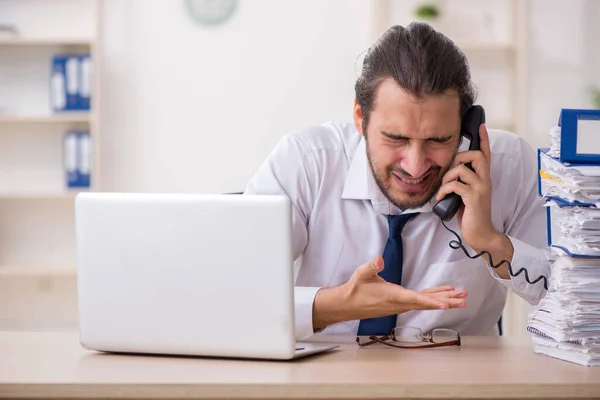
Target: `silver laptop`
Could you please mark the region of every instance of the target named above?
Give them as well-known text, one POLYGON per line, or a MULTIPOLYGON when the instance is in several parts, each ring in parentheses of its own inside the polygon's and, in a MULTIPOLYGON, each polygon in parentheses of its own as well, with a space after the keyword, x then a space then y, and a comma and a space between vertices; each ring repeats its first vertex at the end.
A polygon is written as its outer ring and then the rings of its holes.
POLYGON ((338 347, 325 343, 296 343, 294 332, 294 284, 291 219, 291 205, 288 198, 277 196, 165 194, 100 193, 83 193, 76 196, 75 205, 78 281, 79 331, 81 345, 96 351, 268 359, 293 359, 338 347))

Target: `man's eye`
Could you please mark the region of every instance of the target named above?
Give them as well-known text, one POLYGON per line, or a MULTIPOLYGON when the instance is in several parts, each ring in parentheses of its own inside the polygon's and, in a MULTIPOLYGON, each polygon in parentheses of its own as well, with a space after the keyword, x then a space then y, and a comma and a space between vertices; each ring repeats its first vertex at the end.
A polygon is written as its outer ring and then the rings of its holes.
POLYGON ((430 139, 429 142, 435 144, 445 144, 449 142, 449 139, 430 139))

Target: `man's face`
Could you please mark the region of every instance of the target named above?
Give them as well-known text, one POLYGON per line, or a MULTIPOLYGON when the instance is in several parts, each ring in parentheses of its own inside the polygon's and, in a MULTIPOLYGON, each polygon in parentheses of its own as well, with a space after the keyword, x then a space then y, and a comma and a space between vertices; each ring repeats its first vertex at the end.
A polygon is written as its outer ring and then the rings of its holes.
POLYGON ((460 143, 460 132, 459 97, 455 91, 449 91, 443 95, 427 97, 419 101, 405 92, 392 80, 386 80, 380 83, 371 112, 366 132, 363 131, 362 109, 355 102, 354 119, 358 131, 366 137, 368 160, 375 179, 381 191, 393 204, 402 209, 418 208, 430 201, 441 185, 443 176, 449 169, 460 143))

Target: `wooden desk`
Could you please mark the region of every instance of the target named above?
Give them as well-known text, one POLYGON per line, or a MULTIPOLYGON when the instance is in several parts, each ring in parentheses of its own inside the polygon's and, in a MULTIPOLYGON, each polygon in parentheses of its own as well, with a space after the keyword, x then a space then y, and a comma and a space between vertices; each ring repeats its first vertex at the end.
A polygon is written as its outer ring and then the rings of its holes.
POLYGON ((351 340, 332 352, 288 362, 171 357, 106 355, 87 351, 79 346, 77 335, 72 333, 34 333, 0 332, 0 397, 19 398, 237 398, 271 399, 276 398, 380 399, 403 398, 439 399, 458 398, 595 398, 600 399, 600 368, 585 367, 534 354, 530 340, 486 337, 465 337, 461 348, 443 348, 419 350, 402 350, 379 346, 359 348, 351 340))

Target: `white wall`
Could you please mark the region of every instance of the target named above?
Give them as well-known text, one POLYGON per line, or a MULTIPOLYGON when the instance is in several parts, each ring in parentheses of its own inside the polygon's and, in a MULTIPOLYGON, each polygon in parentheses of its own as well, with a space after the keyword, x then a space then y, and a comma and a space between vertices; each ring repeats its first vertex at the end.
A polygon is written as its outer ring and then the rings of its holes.
MULTIPOLYGON (((350 120, 356 59, 371 43, 373 1, 355 0, 314 0, 298 2, 270 0, 241 1, 234 17, 223 26, 206 28, 194 25, 186 15, 182 2, 166 0, 105 0, 103 18, 103 64, 102 122, 103 185, 106 190, 216 192, 240 190, 278 139, 289 130, 331 119, 350 120)), ((597 49, 600 38, 600 0, 530 0, 527 66, 528 98, 528 128, 522 134, 534 147, 547 146, 547 132, 556 121, 561 107, 589 107, 588 85, 600 82, 600 53, 597 49)), ((470 1, 438 0, 447 15, 439 29, 452 33, 460 42, 472 42, 471 37, 505 43, 511 41, 510 1, 477 1, 478 6, 469 7, 470 1), (493 29, 485 29, 482 16, 493 23, 493 29), (448 27, 448 21, 462 21, 448 27), (480 10, 477 16, 471 8, 480 10)), ((505 92, 511 81, 504 67, 494 65, 509 62, 503 54, 471 53, 474 77, 481 90, 479 100, 484 103, 491 123, 500 126, 511 117, 511 96, 505 92)), ((416 0, 391 1, 390 22, 405 24, 411 19, 416 0)))
POLYGON ((278 139, 288 131, 310 124, 319 124, 330 119, 350 120, 351 116, 356 57, 368 46, 370 38, 370 2, 362 0, 309 1, 242 0, 233 18, 223 26, 208 28, 195 25, 185 14, 182 2, 169 0, 105 0, 104 5, 102 122, 103 185, 105 190, 148 191, 221 192, 241 190, 278 139))
POLYGON ((561 108, 588 108, 592 106, 589 99, 588 87, 592 84, 600 85, 600 23, 600 0, 530 0, 530 7, 528 81, 529 99, 529 138, 536 147, 549 146, 548 130, 557 124, 561 108))
MULTIPOLYGON (((473 82, 478 94, 476 102, 484 106, 486 113, 486 121, 489 128, 514 130, 516 116, 513 112, 513 103, 510 98, 512 84, 511 51, 504 51, 504 46, 514 46, 512 12, 512 0, 432 0, 431 3, 437 3, 440 10, 440 16, 435 22, 430 22, 436 29, 451 38, 465 53, 468 59, 473 82), (473 46, 478 44, 485 44, 482 46, 473 46)), ((415 9, 425 2, 421 0, 390 0, 389 24, 397 24, 405 26, 416 19, 415 9)))

